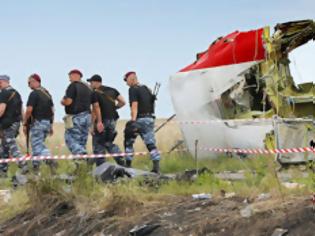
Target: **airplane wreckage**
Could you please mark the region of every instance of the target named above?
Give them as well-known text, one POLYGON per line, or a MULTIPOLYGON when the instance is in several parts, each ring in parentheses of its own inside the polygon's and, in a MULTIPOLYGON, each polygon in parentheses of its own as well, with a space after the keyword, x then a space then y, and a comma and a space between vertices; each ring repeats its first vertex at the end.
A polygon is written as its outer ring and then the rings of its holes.
MULTIPOLYGON (((172 100, 181 129, 190 152, 194 152, 196 139, 199 147, 231 148, 236 149, 251 149, 264 148, 273 149, 309 147, 315 136, 314 116, 315 112, 314 95, 314 85, 312 81, 300 84, 295 83, 290 72, 290 61, 288 56, 291 51, 311 40, 315 40, 315 22, 311 20, 305 20, 279 24, 275 26, 273 36, 270 35, 270 26, 246 32, 236 31, 224 37, 220 37, 213 42, 206 51, 197 54, 197 60, 170 77, 170 89, 172 100), (195 123, 183 122, 185 121, 200 121, 195 123)), ((315 159, 314 153, 306 152, 302 153, 277 153, 277 160, 281 163, 297 163, 315 159)), ((200 150, 198 156, 216 158, 218 154, 200 150)))

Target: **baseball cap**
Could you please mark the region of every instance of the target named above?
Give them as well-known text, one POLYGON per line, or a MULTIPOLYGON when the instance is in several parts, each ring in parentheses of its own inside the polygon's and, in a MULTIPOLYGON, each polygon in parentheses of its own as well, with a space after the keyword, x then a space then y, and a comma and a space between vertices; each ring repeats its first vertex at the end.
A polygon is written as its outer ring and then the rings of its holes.
POLYGON ((94 75, 90 78, 86 80, 89 82, 95 81, 98 82, 102 82, 102 77, 100 75, 96 74, 94 75))
POLYGON ((10 81, 10 77, 6 75, 0 75, 0 80, 3 80, 10 81))

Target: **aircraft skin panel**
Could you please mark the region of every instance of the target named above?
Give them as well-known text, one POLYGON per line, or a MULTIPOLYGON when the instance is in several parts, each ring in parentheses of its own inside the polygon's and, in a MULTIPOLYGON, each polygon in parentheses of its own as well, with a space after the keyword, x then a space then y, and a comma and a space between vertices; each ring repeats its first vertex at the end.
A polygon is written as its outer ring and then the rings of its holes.
MULTIPOLYGON (((315 22, 311 20, 302 20, 277 24, 274 33, 270 37, 270 28, 266 27, 245 32, 236 31, 226 36, 217 38, 203 53, 198 53, 196 61, 182 69, 170 78, 170 93, 178 121, 197 121, 193 124, 187 123, 181 123, 181 130, 191 153, 194 153, 195 140, 199 140, 199 147, 216 148, 242 148, 246 149, 267 148, 294 148, 308 146, 315 134, 314 111, 314 83, 296 85, 290 73, 290 61, 287 53, 315 38, 315 22), (251 120, 255 118, 270 118, 259 123, 251 120), (200 124, 198 121, 206 121, 206 124, 200 124), (312 123, 306 120, 312 118, 312 123), (245 123, 243 119, 249 119, 245 123), (281 121, 281 125, 276 124, 281 121), (289 119, 293 119, 287 123, 289 119)), ((295 163, 311 159, 315 160, 313 153, 298 153, 294 154, 278 154, 277 159, 282 163, 295 163)), ((218 156, 218 154, 209 152, 201 152, 200 157, 218 156)))
MULTIPOLYGON (((174 75, 170 79, 170 90, 173 103, 179 121, 205 121, 222 119, 219 108, 216 101, 224 91, 237 83, 243 79, 241 73, 258 62, 247 62, 239 64, 184 72, 180 72, 174 75)), ((200 147, 210 147, 225 148, 229 147, 240 148, 263 148, 263 141, 267 132, 272 129, 272 124, 265 122, 261 124, 254 123, 252 124, 248 123, 241 125, 238 124, 237 128, 233 127, 236 124, 232 124, 232 128, 221 122, 214 122, 205 124, 197 125, 185 124, 181 125, 182 132, 189 149, 193 152, 195 144, 195 140, 198 139, 200 147)), ((200 152, 200 157, 207 157, 211 156, 215 157, 217 154, 205 152, 200 152)))

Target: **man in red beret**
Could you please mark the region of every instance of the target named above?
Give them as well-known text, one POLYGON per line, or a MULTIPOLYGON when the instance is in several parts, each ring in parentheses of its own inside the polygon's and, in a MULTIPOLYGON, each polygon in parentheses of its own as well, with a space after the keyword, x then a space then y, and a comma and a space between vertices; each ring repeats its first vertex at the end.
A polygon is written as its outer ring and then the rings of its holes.
MULTIPOLYGON (((24 115, 23 130, 25 135, 29 135, 28 130, 30 131, 30 138, 32 150, 32 156, 50 156, 51 154, 48 148, 46 147, 45 142, 47 135, 53 133, 54 108, 52 97, 48 91, 48 90, 41 86, 41 77, 37 74, 32 74, 28 79, 28 84, 32 91, 28 98, 26 111, 24 115)), ((38 171, 40 165, 40 161, 33 161, 33 170, 38 171)), ((57 164, 53 161, 46 162, 52 166, 57 164)))
MULTIPOLYGON (((124 80, 130 88, 129 89, 129 101, 131 109, 131 120, 127 122, 126 127, 124 133, 124 144, 126 153, 134 153, 133 145, 138 134, 140 135, 150 153, 151 159, 153 163, 153 167, 152 172, 159 174, 160 170, 160 155, 158 149, 157 151, 154 129, 155 116, 154 113, 154 103, 155 99, 150 89, 146 86, 139 83, 136 73, 134 71, 130 71, 124 75, 124 80)), ((133 155, 131 154, 126 157, 126 166, 130 168, 133 159, 133 155)))
POLYGON ((93 105, 93 108, 96 115, 97 123, 97 128, 101 133, 104 128, 98 103, 93 95, 92 91, 88 84, 81 81, 83 75, 80 70, 74 69, 69 72, 69 76, 70 84, 67 89, 64 97, 60 103, 65 107, 66 116, 64 117, 65 125, 65 141, 68 148, 72 154, 87 154, 86 146, 88 137, 89 130, 91 125, 91 105, 93 105))

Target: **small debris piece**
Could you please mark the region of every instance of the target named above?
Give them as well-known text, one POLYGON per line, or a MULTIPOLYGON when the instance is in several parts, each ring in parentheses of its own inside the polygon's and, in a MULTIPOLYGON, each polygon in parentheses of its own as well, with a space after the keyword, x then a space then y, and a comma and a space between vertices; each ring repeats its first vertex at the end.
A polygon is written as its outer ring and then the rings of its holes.
POLYGON ((281 184, 283 185, 283 186, 289 189, 293 189, 300 188, 306 187, 304 186, 306 185, 297 183, 291 182, 293 183, 289 182, 285 182, 281 184))
POLYGON ((270 193, 262 193, 257 197, 257 201, 263 201, 268 199, 272 196, 271 195, 270 193))
POLYGON ((28 180, 26 176, 21 174, 16 173, 16 175, 12 177, 12 181, 13 187, 15 187, 22 186, 26 184, 28 180))
POLYGON ((193 194, 192 197, 194 199, 200 199, 198 200, 203 199, 211 199, 212 197, 212 195, 210 194, 202 193, 200 194, 193 194))
POLYGON ((253 214, 253 209, 251 205, 249 205, 244 208, 245 209, 240 210, 240 213, 242 217, 247 218, 251 217, 253 214))
POLYGON ((0 199, 2 198, 5 203, 8 203, 11 198, 11 194, 10 190, 0 190, 0 199))
POLYGON ((141 226, 136 225, 134 228, 129 231, 129 235, 132 236, 142 236, 149 235, 151 233, 161 225, 158 224, 145 224, 141 226))
POLYGON ((287 229, 278 228, 276 229, 275 230, 271 236, 283 236, 287 235, 288 231, 287 229))
POLYGON ((231 192, 229 193, 225 193, 224 198, 231 198, 237 195, 236 194, 235 192, 231 192))

